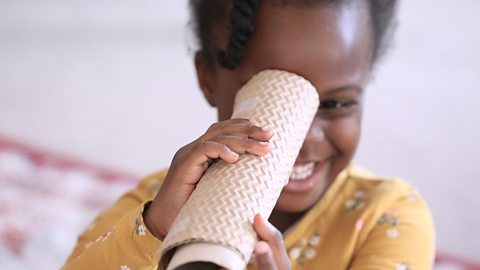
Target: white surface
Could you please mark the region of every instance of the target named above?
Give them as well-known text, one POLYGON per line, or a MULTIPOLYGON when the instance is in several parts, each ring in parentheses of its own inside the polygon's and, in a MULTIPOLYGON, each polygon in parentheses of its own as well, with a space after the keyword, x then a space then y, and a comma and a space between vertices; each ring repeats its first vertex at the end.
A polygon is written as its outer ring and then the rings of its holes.
POLYGON ((206 243, 192 243, 178 247, 168 265, 167 270, 173 270, 188 263, 197 262, 206 262, 213 263, 226 269, 235 270, 243 270, 245 263, 239 255, 238 251, 234 251, 224 246, 206 243))
MULTIPOLYGON (((175 150, 200 135, 215 120, 215 113, 203 100, 196 84, 191 56, 187 53, 185 29, 187 16, 186 1, 120 1, 103 0, 95 2, 47 0, 41 2, 29 0, 0 0, 0 133, 105 165, 142 174, 167 166, 175 150)), ((421 1, 402 1, 399 30, 393 50, 380 69, 368 92, 364 126, 364 134, 357 161, 371 170, 408 179, 419 189, 430 203, 437 226, 438 246, 442 249, 478 260, 480 252, 480 201, 476 198, 480 187, 479 176, 480 128, 478 99, 480 95, 480 33, 479 0, 425 0, 421 1)))

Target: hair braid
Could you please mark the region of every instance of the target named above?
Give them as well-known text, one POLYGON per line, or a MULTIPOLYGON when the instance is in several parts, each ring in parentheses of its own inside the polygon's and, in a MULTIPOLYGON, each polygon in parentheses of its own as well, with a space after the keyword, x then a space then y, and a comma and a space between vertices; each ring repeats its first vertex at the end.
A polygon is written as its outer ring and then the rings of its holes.
POLYGON ((254 25, 253 20, 255 8, 260 4, 260 0, 233 0, 233 6, 231 12, 231 36, 226 50, 217 50, 217 57, 219 62, 222 67, 232 70, 240 63, 243 57, 245 48, 244 48, 249 38, 254 33, 254 25))

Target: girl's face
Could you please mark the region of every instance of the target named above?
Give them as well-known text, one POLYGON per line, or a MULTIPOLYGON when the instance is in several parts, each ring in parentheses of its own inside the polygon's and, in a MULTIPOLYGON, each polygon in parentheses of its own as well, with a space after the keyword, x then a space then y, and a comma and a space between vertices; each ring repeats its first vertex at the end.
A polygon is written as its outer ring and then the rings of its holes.
MULTIPOLYGON (((200 54, 196 59, 197 73, 200 85, 209 103, 217 108, 219 121, 229 119, 232 113, 235 94, 252 76, 265 69, 277 69, 289 71, 305 77, 316 87, 320 97, 321 105, 299 154, 288 185, 284 188, 275 209, 287 212, 300 212, 308 209, 319 199, 332 180, 350 163, 359 141, 361 126, 363 89, 369 79, 370 63, 373 49, 368 2, 362 0, 339 6, 323 5, 315 5, 311 7, 281 6, 273 6, 267 2, 258 8, 255 15, 255 31, 247 44, 243 62, 232 71, 222 68, 216 63, 209 69, 200 54)), ((213 44, 218 48, 227 48, 228 36, 226 30, 219 30, 213 44)))

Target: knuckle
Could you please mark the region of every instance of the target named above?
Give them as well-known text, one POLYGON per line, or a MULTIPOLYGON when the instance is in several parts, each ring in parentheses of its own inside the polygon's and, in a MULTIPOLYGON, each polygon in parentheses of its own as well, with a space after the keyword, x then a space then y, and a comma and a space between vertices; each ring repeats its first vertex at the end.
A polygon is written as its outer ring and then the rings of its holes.
POLYGON ((212 124, 208 127, 207 132, 213 130, 215 128, 216 124, 215 122, 214 124, 212 124))
POLYGON ((178 158, 183 155, 183 152, 184 154, 187 150, 186 146, 183 146, 185 147, 180 147, 182 148, 178 149, 174 155, 174 159, 177 158, 178 158))
POLYGON ((192 149, 192 145, 190 144, 182 147, 176 151, 173 157, 173 161, 176 161, 182 159, 190 153, 192 149))
POLYGON ((222 127, 222 124, 220 122, 216 122, 216 123, 211 124, 209 128, 208 127, 207 132, 218 129, 218 128, 222 127))

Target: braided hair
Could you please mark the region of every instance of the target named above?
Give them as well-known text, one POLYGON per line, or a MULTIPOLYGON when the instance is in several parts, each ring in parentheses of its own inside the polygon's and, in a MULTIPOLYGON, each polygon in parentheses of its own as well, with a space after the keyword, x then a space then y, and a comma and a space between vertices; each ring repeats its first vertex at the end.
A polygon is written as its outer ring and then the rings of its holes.
MULTIPOLYGON (((255 29, 253 20, 255 11, 261 1, 259 0, 190 0, 191 19, 190 23, 192 27, 199 44, 200 50, 204 54, 208 66, 212 66, 213 61, 217 61, 222 67, 231 70, 241 63, 245 52, 245 46, 255 29), (214 47, 213 42, 216 31, 220 31, 218 26, 224 24, 229 21, 230 38, 226 50, 222 50, 214 47)), ((371 17, 374 47, 372 61, 374 63, 384 54, 389 44, 394 24, 394 17, 397 4, 397 0, 368 0, 370 3, 370 13, 371 17)), ((268 0, 283 5, 309 6, 320 3, 337 4, 341 4, 352 0, 268 0)))

